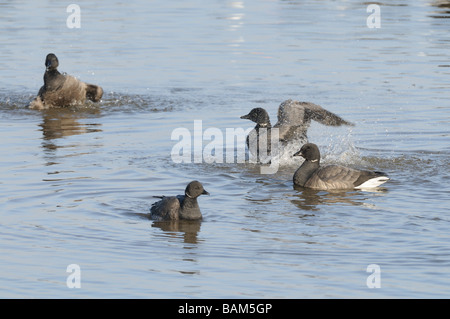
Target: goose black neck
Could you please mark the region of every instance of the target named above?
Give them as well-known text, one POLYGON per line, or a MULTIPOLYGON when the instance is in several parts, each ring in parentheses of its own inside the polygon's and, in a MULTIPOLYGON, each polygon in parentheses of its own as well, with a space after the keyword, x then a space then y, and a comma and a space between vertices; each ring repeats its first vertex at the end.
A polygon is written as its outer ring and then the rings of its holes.
POLYGON ((315 161, 305 160, 299 168, 298 168, 293 177, 294 183, 296 185, 304 186, 305 184, 316 170, 318 169, 320 165, 318 160, 315 161))
POLYGON ((48 70, 47 70, 44 75, 44 83, 45 87, 49 90, 55 90, 61 87, 65 80, 65 78, 56 68, 52 68, 48 70))
POLYGON ((180 214, 180 218, 183 219, 191 219, 189 220, 201 219, 202 217, 199 206, 197 200, 197 198, 192 198, 184 194, 184 198, 181 204, 180 214))
POLYGON ((181 205, 182 209, 184 207, 189 208, 198 206, 197 198, 193 198, 188 196, 189 195, 184 195, 184 197, 183 201, 181 205))

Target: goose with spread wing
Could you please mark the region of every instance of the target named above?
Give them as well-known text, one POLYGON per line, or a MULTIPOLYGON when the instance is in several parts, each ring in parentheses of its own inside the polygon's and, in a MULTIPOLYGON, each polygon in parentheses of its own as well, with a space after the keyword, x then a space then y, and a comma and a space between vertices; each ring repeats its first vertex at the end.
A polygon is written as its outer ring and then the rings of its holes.
POLYGON ((94 102, 99 102, 103 94, 103 89, 99 86, 83 82, 72 76, 58 71, 59 61, 56 55, 50 52, 46 57, 45 63, 46 69, 44 76, 44 84, 40 89, 37 96, 30 103, 29 108, 34 109, 46 109, 54 107, 63 107, 78 104, 83 104, 88 99, 94 102))
POLYGON ((241 119, 249 119, 257 124, 247 137, 247 145, 251 150, 251 146, 255 148, 259 154, 259 140, 263 142, 264 147, 267 147, 267 154, 269 154, 271 149, 270 144, 270 140, 273 128, 278 129, 279 141, 284 145, 293 142, 303 144, 308 142, 307 132, 312 120, 314 120, 324 125, 331 126, 337 126, 346 125, 353 126, 353 124, 345 120, 333 113, 316 104, 308 102, 301 102, 289 99, 281 103, 278 109, 278 122, 272 127, 269 116, 266 110, 262 108, 253 108, 247 115, 241 116, 241 119))

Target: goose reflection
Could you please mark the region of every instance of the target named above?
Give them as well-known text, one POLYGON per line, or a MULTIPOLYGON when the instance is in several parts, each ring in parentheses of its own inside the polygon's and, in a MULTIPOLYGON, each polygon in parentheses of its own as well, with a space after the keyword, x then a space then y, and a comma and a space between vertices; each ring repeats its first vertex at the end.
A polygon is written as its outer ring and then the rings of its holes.
POLYGON ((373 204, 367 203, 369 193, 376 193, 381 195, 387 192, 387 189, 381 188, 368 190, 328 190, 326 191, 306 188, 298 186, 294 186, 294 189, 299 192, 295 195, 298 199, 291 200, 292 203, 303 210, 318 211, 320 208, 318 206, 341 204, 346 204, 356 206, 362 206, 370 208, 375 208, 373 204))
POLYGON ((80 119, 84 119, 88 117, 99 113, 99 109, 91 109, 83 112, 75 111, 71 108, 58 108, 56 109, 42 110, 42 121, 39 125, 41 129, 43 137, 43 148, 47 151, 53 151, 57 149, 59 145, 56 145, 55 140, 69 136, 102 131, 100 128, 101 124, 95 123, 83 124, 79 122, 80 119))
POLYGON ((167 236, 175 238, 180 238, 181 235, 185 243, 194 244, 198 244, 198 237, 197 235, 200 230, 201 224, 201 220, 170 220, 168 221, 154 221, 151 227, 156 227, 161 229, 164 233, 164 236, 167 236))
POLYGON ((436 12, 436 15, 432 15, 431 17, 436 18, 450 18, 450 16, 448 16, 450 13, 450 1, 448 0, 435 0, 430 3, 430 4, 435 7, 439 8, 440 10, 436 12))

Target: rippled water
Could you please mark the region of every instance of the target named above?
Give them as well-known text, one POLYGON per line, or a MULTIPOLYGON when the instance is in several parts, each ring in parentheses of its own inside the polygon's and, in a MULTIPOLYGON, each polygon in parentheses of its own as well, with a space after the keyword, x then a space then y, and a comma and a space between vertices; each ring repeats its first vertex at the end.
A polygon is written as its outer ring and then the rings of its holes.
MULTIPOLYGON (((367 1, 198 1, 193 0, 174 3, 165 1, 114 3, 81 2, 81 29, 68 29, 66 5, 53 3, 0 2, 0 74, 0 193, 0 298, 74 298, 83 297, 118 298, 385 298, 448 297, 450 293, 449 177, 450 163, 450 68, 450 3, 446 1, 393 1, 381 4, 381 28, 367 28, 367 1), (170 152, 177 142, 170 137, 176 128, 185 128, 194 134, 194 121, 202 120, 201 133, 212 127, 220 130, 227 151, 233 151, 240 146, 226 140, 226 128, 249 128, 251 123, 238 118, 257 106, 266 108, 274 123, 279 103, 289 98, 317 103, 356 125, 352 127, 330 128, 313 122, 308 138, 321 147, 324 162, 385 171, 392 179, 377 191, 315 191, 293 188, 292 175, 299 164, 287 157, 276 174, 260 174, 259 166, 249 163, 174 163, 170 152), (59 56, 61 70, 103 87, 105 92, 102 103, 40 112, 25 108, 42 84, 45 55, 51 51, 59 56), (212 195, 198 198, 205 219, 200 223, 156 223, 145 217, 156 195, 181 195, 187 182, 198 178, 212 195), (366 283, 370 263, 380 266, 381 287, 370 289, 366 283), (69 264, 80 265, 81 288, 67 288, 69 264)), ((203 138, 203 148, 211 142, 203 138)))

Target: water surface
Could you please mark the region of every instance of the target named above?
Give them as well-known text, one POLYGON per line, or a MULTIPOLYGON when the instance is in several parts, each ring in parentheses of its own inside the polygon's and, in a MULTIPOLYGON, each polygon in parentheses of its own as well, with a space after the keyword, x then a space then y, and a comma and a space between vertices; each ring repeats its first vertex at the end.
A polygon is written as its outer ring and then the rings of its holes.
POLYGON ((0 296, 4 298, 440 298, 450 296, 449 174, 450 168, 449 48, 450 4, 445 1, 393 1, 381 5, 381 29, 367 28, 367 1, 189 1, 180 2, 144 1, 102 3, 81 1, 81 29, 66 28, 66 5, 52 2, 0 2, 0 39, 3 48, 0 58, 0 193, 0 296), (238 146, 225 140, 225 128, 251 128, 251 123, 238 118, 254 107, 266 107, 274 123, 279 104, 288 98, 314 102, 356 124, 352 127, 330 128, 313 122, 308 139, 321 147, 324 162, 385 171, 392 179, 377 191, 315 191, 293 188, 292 176, 299 163, 287 158, 276 174, 261 175, 258 166, 250 163, 174 163, 170 154, 175 143, 170 134, 179 127, 194 133, 194 120, 202 120, 202 131, 214 127, 223 132, 226 149, 238 146), (102 86, 105 92, 101 103, 40 112, 25 108, 42 85, 45 55, 53 51, 60 59, 60 70, 102 86), (205 219, 199 223, 155 223, 145 217, 156 196, 181 194, 189 181, 198 179, 212 195, 198 198, 205 219), (68 289, 66 268, 73 263, 81 268, 81 288, 68 289), (381 288, 369 289, 366 283, 369 264, 380 265, 381 288))

